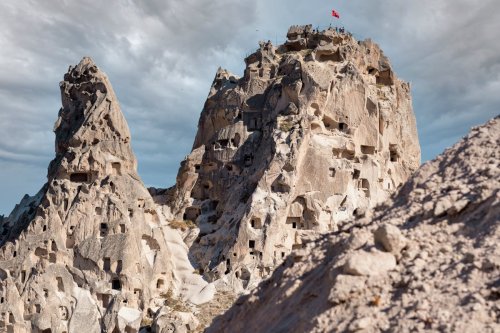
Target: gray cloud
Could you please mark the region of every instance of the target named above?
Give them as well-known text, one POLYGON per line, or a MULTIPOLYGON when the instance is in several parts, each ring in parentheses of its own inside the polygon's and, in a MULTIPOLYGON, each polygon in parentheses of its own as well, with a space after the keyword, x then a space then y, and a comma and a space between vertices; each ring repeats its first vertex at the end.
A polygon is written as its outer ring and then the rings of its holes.
POLYGON ((139 172, 147 185, 166 186, 173 184, 179 163, 190 150, 196 129, 198 117, 217 67, 221 65, 238 74, 242 73, 244 56, 256 48, 258 40, 282 41, 289 25, 311 23, 325 27, 332 22, 329 13, 333 6, 342 14, 339 22, 353 32, 358 39, 370 37, 379 43, 391 60, 399 77, 411 82, 424 160, 430 159, 467 132, 470 126, 481 123, 499 112, 500 100, 500 44, 495 41, 500 22, 496 19, 500 6, 493 0, 485 0, 479 4, 473 0, 425 0, 414 2, 396 0, 331 2, 320 0, 279 0, 273 1, 215 0, 85 1, 51 0, 40 2, 26 2, 7 0, 0 3, 0 166, 0 212, 8 213, 25 193, 34 193, 43 185, 47 165, 53 156, 53 135, 50 131, 56 118, 60 103, 58 83, 69 66, 76 64, 83 55, 90 55, 109 76, 131 128, 133 147, 139 161, 139 172))

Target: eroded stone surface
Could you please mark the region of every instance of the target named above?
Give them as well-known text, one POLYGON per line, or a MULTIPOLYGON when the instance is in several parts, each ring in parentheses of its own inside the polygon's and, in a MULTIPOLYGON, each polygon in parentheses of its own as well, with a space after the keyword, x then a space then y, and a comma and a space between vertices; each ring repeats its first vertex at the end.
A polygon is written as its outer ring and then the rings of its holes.
MULTIPOLYGON (((463 139, 434 160, 423 165, 390 201, 375 209, 373 218, 356 219, 345 221, 339 225, 339 230, 324 236, 287 258, 285 264, 248 296, 241 297, 229 311, 215 320, 207 332, 343 332, 500 332, 500 287, 498 278, 500 274, 500 154, 500 115, 483 126, 475 128, 463 139), (394 268, 378 274, 369 274, 374 268, 362 254, 371 255, 379 240, 389 246, 391 234, 407 238, 406 246, 401 249, 401 256, 394 268), (357 256, 356 270, 345 270, 353 256, 357 256), (375 237, 364 237, 375 232, 375 237)), ((392 245, 385 250, 394 250, 392 245)))
POLYGON ((196 274, 187 257, 187 248, 178 234, 168 227, 136 171, 136 161, 130 146, 130 133, 114 93, 106 75, 88 58, 84 58, 76 67, 70 68, 61 83, 62 107, 55 125, 56 143, 56 156, 49 166, 47 183, 35 197, 26 197, 1 224, 0 276, 0 312, 3 316, 0 329, 15 332, 137 332, 144 317, 164 305, 166 292, 170 290, 175 297, 199 303, 209 300, 214 290, 196 274))
POLYGON ((359 42, 349 35, 330 30, 314 33, 310 26, 296 26, 289 30, 287 43, 276 48, 269 42, 260 44, 259 50, 245 59, 246 67, 244 77, 238 78, 221 68, 217 73, 201 115, 192 152, 181 165, 175 189, 168 192, 155 192, 155 200, 163 206, 163 211, 170 220, 189 220, 196 223, 197 229, 184 233, 192 258, 208 280, 223 278, 236 291, 250 289, 267 276, 295 249, 300 249, 307 240, 319 234, 337 229, 340 222, 353 216, 362 216, 377 203, 386 199, 419 165, 420 151, 411 101, 409 84, 397 79, 387 59, 377 45, 369 40, 359 42))
MULTIPOLYGON (((388 198, 419 165, 420 152, 408 84, 396 78, 387 59, 377 45, 368 40, 361 42, 332 30, 314 32, 309 25, 290 28, 285 45, 276 47, 269 43, 261 43, 258 51, 245 59, 245 75, 240 79, 221 69, 217 73, 201 116, 192 152, 181 165, 175 187, 169 190, 145 189, 136 171, 136 161, 131 150, 129 131, 107 77, 87 58, 67 73, 61 85, 63 107, 56 123, 56 156, 49 166, 48 182, 36 196, 25 197, 8 218, 0 218, 0 263, 3 328, 16 331, 89 332, 136 332, 142 324, 158 332, 179 332, 199 330, 231 303, 235 293, 250 290, 282 263, 288 255, 297 263, 305 261, 311 265, 318 260, 307 252, 307 243, 324 233, 341 230, 352 217, 371 216, 371 207, 388 198)), ((327 297, 331 304, 340 303, 363 291, 365 284, 386 279, 399 271, 394 268, 394 257, 401 254, 384 252, 374 243, 372 230, 345 230, 349 237, 345 250, 350 253, 366 253, 389 262, 382 270, 371 262, 353 265, 356 270, 345 271, 347 255, 323 270, 338 283, 335 288, 313 290, 304 298, 327 297)), ((427 203, 431 215, 459 214, 470 202, 451 191, 438 206, 427 203)), ((275 301, 291 299, 304 288, 301 277, 282 285, 279 281, 274 288, 285 288, 275 301)), ((419 254, 415 266, 424 267, 426 256, 411 240, 404 247, 406 253, 419 254)), ((359 330, 379 323, 370 316, 360 316, 348 326, 359 330)), ((297 265, 296 277, 308 276, 308 266, 297 265)), ((341 252, 344 245, 336 244, 333 248, 341 252)))

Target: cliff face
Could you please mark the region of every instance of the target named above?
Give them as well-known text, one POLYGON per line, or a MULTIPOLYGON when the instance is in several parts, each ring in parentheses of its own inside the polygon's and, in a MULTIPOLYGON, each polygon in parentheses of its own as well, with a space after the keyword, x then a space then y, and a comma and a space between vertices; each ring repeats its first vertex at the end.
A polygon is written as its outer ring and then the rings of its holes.
POLYGON ((130 146, 130 133, 108 79, 89 58, 85 58, 75 67, 70 69, 61 83, 62 107, 55 125, 56 143, 56 156, 49 166, 47 183, 35 197, 25 197, 8 218, 2 221, 0 261, 1 289, 0 311, 5 314, 2 324, 5 329, 17 332, 31 331, 36 332, 66 332, 137 331, 144 314, 151 309, 155 310, 163 305, 168 289, 173 295, 196 303, 208 299, 213 292, 199 276, 195 276, 187 258, 187 249, 179 236, 166 226, 151 197, 136 172, 136 161, 130 146))
POLYGON ((258 51, 245 59, 246 65, 244 77, 238 78, 224 70, 218 71, 201 115, 192 152, 182 164, 178 174, 176 187, 166 195, 157 195, 156 200, 164 204, 164 212, 171 218, 194 221, 200 230, 184 234, 192 259, 209 279, 225 278, 235 290, 250 288, 269 274, 295 249, 300 249, 306 240, 320 233, 336 230, 340 222, 353 216, 362 217, 368 209, 388 198, 420 164, 420 151, 411 101, 409 84, 397 79, 387 59, 377 45, 368 40, 359 42, 349 35, 330 30, 315 32, 310 26, 290 27, 287 43, 277 48, 269 43, 261 43, 258 51))
POLYGON ((500 170, 499 158, 500 132, 500 116, 473 130, 470 134, 434 160, 423 165, 399 191, 395 197, 376 209, 373 219, 366 218, 344 222, 337 232, 328 234, 287 258, 286 263, 249 295, 238 300, 232 309, 215 321, 208 332, 401 332, 499 332, 500 266, 500 170))
MULTIPOLYGON (((146 189, 138 176, 127 125, 108 79, 88 57, 69 70, 61 83, 62 107, 55 125, 56 155, 48 170, 48 181, 35 197, 26 196, 7 218, 0 218, 0 329, 15 332, 137 332, 142 324, 156 332, 183 332, 197 330, 230 305, 235 293, 253 288, 283 262, 289 254, 299 255, 309 241, 329 232, 340 232, 353 217, 361 221, 371 215, 370 208, 387 199, 419 165, 420 153, 408 84, 397 79, 387 59, 377 45, 369 41, 358 42, 349 35, 330 30, 315 33, 310 26, 290 27, 287 43, 276 48, 270 43, 261 43, 258 51, 246 58, 245 76, 238 78, 223 70, 218 71, 202 113, 192 152, 181 165, 175 187, 168 190, 146 189)), ((396 264, 393 258, 379 269, 396 264)))

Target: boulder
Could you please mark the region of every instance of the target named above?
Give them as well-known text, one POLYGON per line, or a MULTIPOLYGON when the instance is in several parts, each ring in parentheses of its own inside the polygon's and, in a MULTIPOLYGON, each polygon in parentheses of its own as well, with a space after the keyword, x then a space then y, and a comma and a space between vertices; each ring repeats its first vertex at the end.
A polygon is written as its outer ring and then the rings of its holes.
POLYGON ((380 244, 387 252, 391 252, 395 254, 399 254, 403 248, 407 245, 407 240, 402 234, 399 228, 396 226, 385 223, 375 230, 374 235, 374 239, 376 244, 380 244))
POLYGON ((350 255, 346 262, 343 269, 346 274, 361 276, 371 276, 380 275, 396 268, 396 258, 392 254, 375 250, 370 252, 363 250, 359 250, 350 255))

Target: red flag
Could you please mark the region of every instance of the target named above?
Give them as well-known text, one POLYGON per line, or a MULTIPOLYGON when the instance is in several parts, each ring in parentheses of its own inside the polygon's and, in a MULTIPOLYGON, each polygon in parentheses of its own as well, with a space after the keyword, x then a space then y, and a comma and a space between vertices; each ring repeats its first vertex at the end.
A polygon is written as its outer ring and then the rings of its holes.
POLYGON ((339 13, 334 10, 332 10, 332 17, 340 18, 340 17, 339 13))

